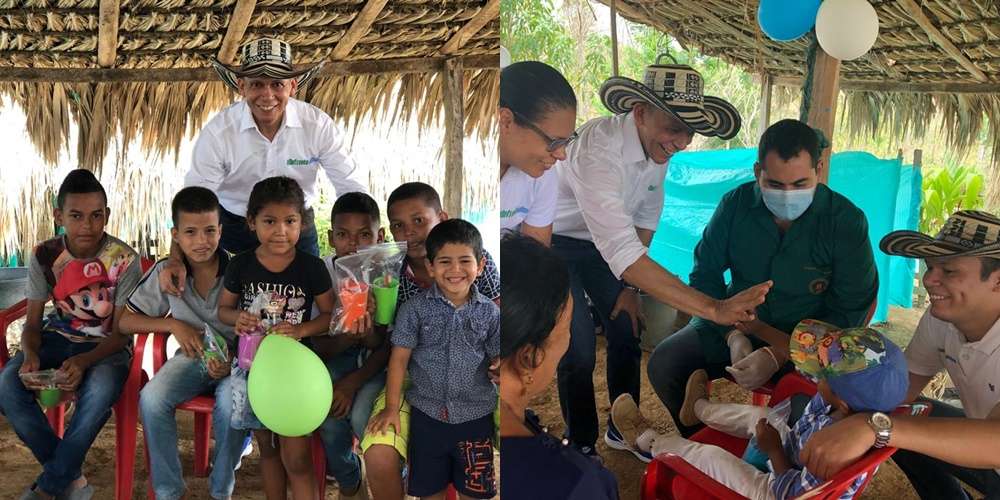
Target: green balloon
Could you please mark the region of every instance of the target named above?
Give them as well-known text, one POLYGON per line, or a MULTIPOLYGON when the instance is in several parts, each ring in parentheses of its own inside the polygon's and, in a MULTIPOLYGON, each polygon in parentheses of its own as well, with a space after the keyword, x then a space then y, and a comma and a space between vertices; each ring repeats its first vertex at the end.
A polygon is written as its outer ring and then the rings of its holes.
POLYGON ((251 407, 261 423, 278 435, 292 437, 308 435, 317 429, 329 414, 332 401, 332 383, 328 370, 320 358, 308 348, 292 338, 272 334, 266 336, 259 346, 250 369, 247 386, 251 407))

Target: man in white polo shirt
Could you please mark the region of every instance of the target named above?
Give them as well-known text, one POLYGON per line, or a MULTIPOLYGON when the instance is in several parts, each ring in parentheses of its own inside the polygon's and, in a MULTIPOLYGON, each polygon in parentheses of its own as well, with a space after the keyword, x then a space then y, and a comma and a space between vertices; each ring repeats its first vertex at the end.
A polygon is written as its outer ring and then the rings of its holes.
MULTIPOLYGON (((224 82, 244 98, 220 111, 202 129, 194 146, 191 169, 186 173, 184 186, 204 186, 216 193, 220 201, 222 230, 220 247, 232 254, 256 248, 258 241, 245 220, 248 199, 254 184, 269 177, 286 176, 295 180, 304 191, 307 210, 303 217, 301 234, 296 246, 300 250, 318 256, 319 248, 313 206, 318 200, 317 185, 319 170, 323 170, 339 195, 349 192, 367 192, 361 173, 347 153, 342 133, 329 116, 318 107, 292 98, 296 91, 318 73, 323 64, 300 70, 294 70, 290 45, 280 39, 262 38, 245 44, 239 49, 240 67, 229 67, 216 60, 211 61, 224 82)), ((179 248, 171 246, 170 259, 161 272, 160 282, 166 292, 179 296, 187 272, 181 262, 179 248)))
POLYGON ((223 210, 221 247, 233 254, 256 247, 258 243, 245 221, 246 207, 250 192, 256 183, 268 177, 286 176, 296 180, 305 193, 307 210, 298 244, 299 249, 318 256, 319 251, 312 207, 318 200, 317 185, 319 170, 323 171, 336 190, 337 195, 356 191, 367 192, 360 172, 347 153, 342 133, 328 115, 317 107, 293 98, 296 91, 317 73, 321 66, 297 70, 292 67, 291 47, 283 40, 264 38, 243 45, 239 51, 241 67, 228 67, 217 61, 212 62, 225 83, 244 98, 222 110, 204 126, 194 146, 191 168, 185 178, 185 186, 197 185, 211 189, 218 195, 223 210))
MULTIPOLYGON (((695 133, 729 139, 738 133, 741 123, 738 111, 722 99, 702 95, 701 74, 685 65, 660 65, 648 66, 643 83, 626 78, 611 78, 601 87, 601 100, 615 116, 593 119, 579 129, 579 139, 567 147, 567 158, 554 167, 559 176, 559 192, 551 246, 568 264, 574 301, 569 349, 560 362, 558 374, 560 401, 569 439, 585 454, 596 456, 595 445, 599 428, 592 376, 596 361, 595 325, 586 306, 588 297, 594 305, 607 337, 607 376, 610 401, 627 392, 638 402, 640 381, 639 314, 638 287, 659 301, 700 317, 708 317, 723 325, 752 319, 754 308, 762 302, 771 283, 767 282, 751 288, 727 300, 717 300, 692 289, 647 256, 647 250, 658 224, 663 201, 663 183, 667 163, 673 154, 688 147, 695 133)), ((613 448, 630 449, 610 423, 604 440, 613 448)))
POLYGON ((889 446, 901 448, 892 456, 922 499, 969 499, 959 480, 988 498, 1000 498, 1000 378, 1000 219, 986 212, 960 211, 951 216, 935 238, 911 231, 896 231, 883 238, 879 247, 887 254, 924 259, 928 267, 923 280, 931 301, 906 351, 910 380, 908 400, 916 399, 934 375, 945 370, 958 389, 962 410, 934 400, 930 418, 857 414, 811 437, 803 453, 804 464, 820 477, 828 478, 872 447, 889 446))

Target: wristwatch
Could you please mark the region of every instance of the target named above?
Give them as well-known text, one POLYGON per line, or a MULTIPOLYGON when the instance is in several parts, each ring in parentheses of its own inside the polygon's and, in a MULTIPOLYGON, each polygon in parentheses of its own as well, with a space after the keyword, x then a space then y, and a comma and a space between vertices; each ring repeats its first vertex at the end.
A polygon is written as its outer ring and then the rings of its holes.
POLYGON ((628 289, 636 293, 640 293, 640 289, 637 287, 628 283, 623 281, 623 288, 628 289))
POLYGON ((887 415, 880 412, 874 412, 869 418, 867 422, 875 433, 876 437, 873 447, 876 448, 881 448, 886 447, 890 439, 892 428, 892 419, 887 415))

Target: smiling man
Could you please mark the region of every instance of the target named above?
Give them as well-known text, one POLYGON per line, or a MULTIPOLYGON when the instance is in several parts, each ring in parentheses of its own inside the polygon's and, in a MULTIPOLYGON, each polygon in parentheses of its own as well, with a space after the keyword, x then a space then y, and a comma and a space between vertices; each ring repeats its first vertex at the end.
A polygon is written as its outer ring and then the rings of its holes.
POLYGON ((229 67, 213 60, 213 65, 225 83, 244 98, 219 112, 201 131, 194 148, 191 168, 185 178, 185 186, 197 185, 209 188, 218 195, 222 209, 222 248, 233 253, 254 248, 258 241, 249 231, 244 219, 248 197, 253 185, 266 177, 287 176, 295 180, 305 192, 307 211, 298 248, 318 256, 318 241, 311 206, 318 201, 317 184, 319 171, 323 170, 338 194, 357 191, 368 192, 359 171, 347 153, 342 133, 327 114, 318 108, 294 98, 295 92, 317 74, 322 65, 296 70, 292 65, 291 46, 282 40, 263 38, 247 43, 239 49, 240 67, 229 67))
MULTIPOLYGON (((258 242, 245 219, 248 196, 256 183, 268 177, 286 176, 296 181, 304 191, 307 210, 304 215, 301 235, 296 245, 298 249, 319 256, 319 245, 312 205, 318 201, 317 183, 319 171, 323 170, 338 194, 367 191, 362 174, 347 153, 342 133, 329 116, 319 108, 293 98, 297 90, 318 73, 323 64, 297 70, 292 65, 291 46, 282 40, 263 38, 245 44, 239 48, 240 67, 229 67, 216 60, 211 61, 224 83, 244 98, 217 113, 201 131, 193 149, 191 167, 185 177, 184 186, 201 186, 212 190, 219 198, 222 229, 220 247, 233 254, 256 248, 258 242)), ((164 291, 177 296, 182 292, 186 275, 179 248, 173 244, 167 264, 162 269, 159 280, 164 291)))
MULTIPOLYGON (((608 340, 608 381, 610 400, 628 392, 638 401, 641 357, 639 338, 641 315, 637 291, 639 287, 656 299, 684 311, 726 324, 752 319, 752 309, 763 300, 769 286, 766 282, 726 301, 707 296, 687 286, 648 257, 647 250, 658 225, 663 202, 662 187, 668 161, 674 153, 688 147, 695 133, 729 140, 737 134, 742 123, 736 108, 721 99, 702 95, 701 74, 687 66, 655 64, 647 68, 643 84, 627 78, 611 78, 601 87, 601 100, 615 116, 594 119, 580 127, 579 138, 567 147, 566 159, 554 166, 559 176, 559 191, 551 246, 569 266, 574 303, 581 305, 573 310, 570 348, 560 363, 558 377, 561 405, 570 440, 586 455, 597 456, 594 447, 599 427, 592 378, 596 362, 594 322, 587 309, 587 296, 594 305, 608 340)), ((604 440, 613 448, 627 448, 617 431, 610 425, 604 440)))
POLYGON ((842 328, 862 326, 877 293, 877 276, 865 214, 845 197, 817 181, 820 171, 826 167, 820 156, 826 144, 814 130, 802 121, 787 119, 772 124, 760 138, 754 180, 725 193, 695 249, 690 285, 711 297, 725 298, 768 279, 774 284, 764 303, 757 308, 757 319, 734 328, 697 316, 690 324, 665 339, 651 355, 647 370, 651 384, 670 412, 681 435, 688 436, 697 429, 682 422, 682 406, 689 377, 694 371, 705 368, 711 378, 721 378, 728 371, 738 383, 749 390, 763 385, 784 367, 791 369, 788 359, 789 334, 802 319, 819 319, 842 328), (727 284, 724 272, 729 271, 732 278, 727 284))
POLYGON ((959 393, 961 409, 935 400, 929 418, 861 413, 849 417, 813 435, 801 453, 801 462, 820 477, 829 478, 873 447, 891 446, 899 449, 891 458, 905 474, 921 499, 997 498, 1000 487, 1000 394, 996 387, 1000 384, 1000 218, 986 212, 960 211, 951 215, 935 237, 911 231, 894 231, 883 238, 879 246, 885 254, 924 259, 927 269, 922 280, 932 302, 923 315, 906 350, 909 378, 908 401, 918 397, 935 374, 946 370, 959 393), (980 497, 970 493, 968 488, 978 490, 980 497))

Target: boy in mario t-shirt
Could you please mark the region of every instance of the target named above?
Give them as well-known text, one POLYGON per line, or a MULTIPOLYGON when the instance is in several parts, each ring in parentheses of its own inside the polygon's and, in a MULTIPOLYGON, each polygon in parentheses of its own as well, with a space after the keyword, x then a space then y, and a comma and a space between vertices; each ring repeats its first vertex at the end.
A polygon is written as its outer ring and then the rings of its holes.
POLYGON ((20 350, 0 371, 0 411, 42 466, 42 471, 18 498, 25 500, 85 500, 95 496, 93 486, 88 484, 81 469, 88 450, 111 413, 110 407, 118 399, 128 374, 128 366, 131 356, 129 339, 118 333, 117 321, 129 294, 141 277, 139 256, 128 245, 104 231, 109 211, 105 191, 94 175, 87 170, 73 170, 59 188, 54 218, 65 230, 65 234, 40 243, 31 252, 28 263, 27 312, 20 350), (19 374, 57 368, 61 374, 60 390, 76 392, 75 408, 62 438, 57 436, 36 403, 34 389, 25 386, 19 374), (55 309, 46 316, 44 307, 51 297, 55 309))
POLYGON ((114 289, 103 264, 100 260, 72 260, 63 271, 60 279, 53 291, 54 303, 64 314, 62 318, 50 318, 50 327, 62 327, 69 332, 74 331, 83 333, 85 337, 103 337, 105 332, 110 330, 110 324, 114 310, 114 302, 112 296, 114 289))

